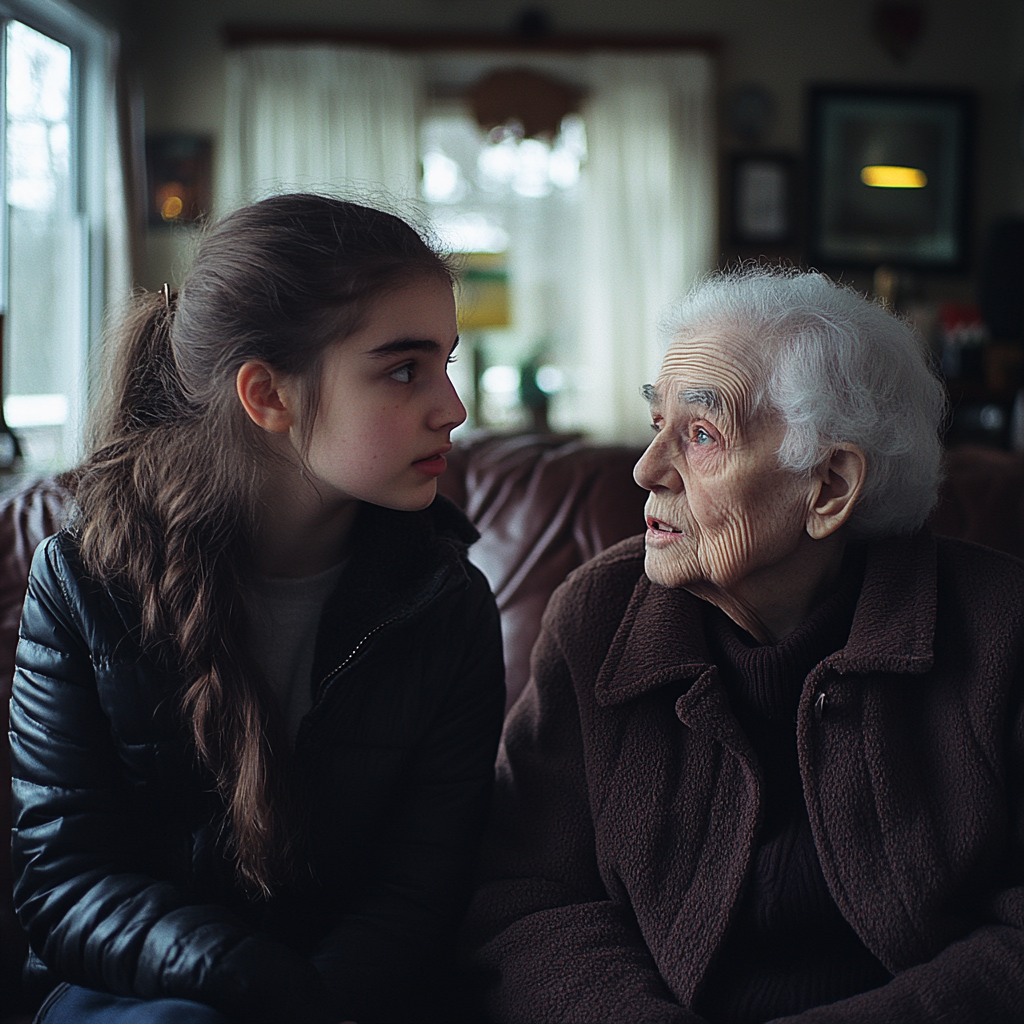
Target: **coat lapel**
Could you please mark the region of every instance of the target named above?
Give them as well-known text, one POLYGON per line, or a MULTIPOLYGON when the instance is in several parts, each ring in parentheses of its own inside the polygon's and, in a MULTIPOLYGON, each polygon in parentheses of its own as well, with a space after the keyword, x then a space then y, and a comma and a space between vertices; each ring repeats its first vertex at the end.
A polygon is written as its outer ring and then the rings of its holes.
POLYGON ((699 599, 682 590, 662 587, 640 578, 594 685, 595 710, 591 743, 605 747, 597 804, 601 809, 595 822, 602 869, 611 888, 624 886, 644 937, 668 986, 682 1003, 689 1003, 721 941, 745 878, 757 833, 762 782, 752 749, 730 710, 726 694, 708 654, 699 599), (629 838, 620 831, 629 822, 629 838))
POLYGON ((709 658, 704 637, 698 600, 684 590, 658 586, 643 575, 637 584, 595 683, 594 696, 599 706, 610 707, 638 698, 673 681, 696 678, 709 667, 709 658))
POLYGON ((805 685, 799 709, 797 743, 808 813, 823 872, 837 906, 870 950, 893 972, 909 967, 931 952, 923 947, 952 941, 952 934, 941 934, 935 918, 927 922, 924 896, 942 872, 924 877, 945 860, 945 840, 924 794, 932 788, 924 747, 917 749, 914 732, 931 735, 923 716, 935 697, 938 680, 932 673, 935 661, 937 606, 936 545, 933 537, 925 531, 908 540, 877 543, 871 549, 848 645, 822 663, 805 685), (820 693, 825 695, 818 714, 813 709, 820 693))

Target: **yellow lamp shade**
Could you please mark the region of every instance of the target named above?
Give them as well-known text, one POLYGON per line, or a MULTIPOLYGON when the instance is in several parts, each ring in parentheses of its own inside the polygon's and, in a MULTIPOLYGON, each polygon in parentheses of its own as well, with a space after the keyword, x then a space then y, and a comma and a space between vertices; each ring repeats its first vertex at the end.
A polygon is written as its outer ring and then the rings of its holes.
POLYGON ((870 165, 862 168, 860 175, 861 181, 867 186, 881 188, 924 188, 927 184, 928 180, 924 171, 913 167, 893 165, 870 165))

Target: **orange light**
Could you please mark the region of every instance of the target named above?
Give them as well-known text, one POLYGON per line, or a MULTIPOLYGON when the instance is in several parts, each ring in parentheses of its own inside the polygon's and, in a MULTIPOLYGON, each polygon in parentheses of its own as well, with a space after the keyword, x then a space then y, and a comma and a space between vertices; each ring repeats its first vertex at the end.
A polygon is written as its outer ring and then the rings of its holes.
POLYGON ((872 165, 863 167, 860 173, 861 181, 867 186, 881 188, 922 188, 926 186, 928 180, 926 174, 921 170, 913 167, 889 165, 872 165))
POLYGON ((183 201, 179 196, 173 195, 165 199, 161 207, 161 216, 163 220, 170 221, 179 217, 183 209, 183 201))

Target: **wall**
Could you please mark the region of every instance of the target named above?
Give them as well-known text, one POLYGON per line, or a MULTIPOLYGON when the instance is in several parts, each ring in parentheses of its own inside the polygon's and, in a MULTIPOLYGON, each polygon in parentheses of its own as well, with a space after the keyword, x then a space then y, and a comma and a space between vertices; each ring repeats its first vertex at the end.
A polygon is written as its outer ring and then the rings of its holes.
MULTIPOLYGON (((722 39, 720 78, 723 97, 741 84, 752 81, 768 88, 776 98, 777 116, 765 146, 798 152, 803 144, 804 93, 808 83, 833 82, 968 88, 979 94, 979 122, 975 213, 979 236, 994 217, 1009 212, 1024 213, 1024 161, 1021 154, 1021 106, 1024 77, 1024 0, 930 0, 926 33, 905 64, 898 64, 874 42, 868 29, 873 0, 824 3, 819 0, 694 0, 682 4, 678 0, 550 0, 544 5, 556 30, 712 34, 722 39)), ((143 68, 147 127, 149 131, 188 130, 218 136, 223 112, 223 52, 219 30, 228 21, 258 24, 337 25, 370 29, 505 29, 524 5, 506 0, 334 0, 291 0, 285 13, 277 0, 121 0, 90 0, 118 16, 143 68)), ((148 258, 142 282, 151 287, 179 277, 188 239, 159 228, 148 235, 148 258)), ((970 281, 945 278, 937 286, 955 292, 969 291, 970 281)), ((723 154, 739 145, 723 127, 723 154)))
POLYGON ((105 26, 117 29, 122 29, 127 25, 131 11, 131 0, 71 0, 78 8, 105 26))

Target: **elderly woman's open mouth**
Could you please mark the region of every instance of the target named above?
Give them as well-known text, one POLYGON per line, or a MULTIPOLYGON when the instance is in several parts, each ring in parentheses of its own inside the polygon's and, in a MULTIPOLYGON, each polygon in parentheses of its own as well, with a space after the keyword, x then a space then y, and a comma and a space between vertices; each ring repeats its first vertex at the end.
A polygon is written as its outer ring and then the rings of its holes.
POLYGON ((647 515, 646 520, 648 531, 662 536, 677 535, 681 535, 683 531, 662 520, 647 515))

